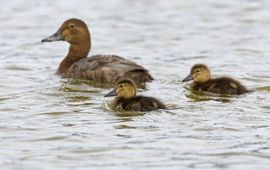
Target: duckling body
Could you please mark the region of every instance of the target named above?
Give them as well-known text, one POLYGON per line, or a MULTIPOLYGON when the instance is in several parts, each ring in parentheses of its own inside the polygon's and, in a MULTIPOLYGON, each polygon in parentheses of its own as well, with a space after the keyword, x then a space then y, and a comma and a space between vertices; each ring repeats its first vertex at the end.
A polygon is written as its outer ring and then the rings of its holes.
POLYGON ((82 21, 78 19, 69 19, 63 23, 56 33, 49 37, 42 40, 42 42, 62 41, 66 41, 70 44, 69 51, 67 55, 62 61, 58 69, 57 73, 64 77, 69 78, 75 78, 86 79, 95 81, 107 84, 113 84, 119 77, 126 76, 130 77, 139 86, 154 79, 145 68, 129 60, 123 58, 116 55, 95 55, 87 58, 89 52, 91 48, 91 36, 86 24, 82 21))
POLYGON ((125 99, 120 97, 116 97, 113 103, 113 107, 121 110, 122 109, 126 111, 151 111, 161 109, 166 109, 166 106, 161 102, 157 99, 152 97, 142 96, 135 96, 129 99, 125 99))
POLYGON ((157 99, 152 97, 142 96, 136 96, 136 92, 137 90, 135 85, 133 81, 129 79, 120 79, 120 80, 116 82, 114 90, 113 90, 106 95, 105 96, 105 97, 114 96, 118 96, 114 99, 112 108, 119 110, 132 111, 151 111, 159 109, 166 109, 166 107, 162 102, 157 99))
POLYGON ((194 82, 191 84, 191 88, 194 90, 201 91, 205 91, 222 94, 236 94, 238 95, 243 94, 249 92, 246 88, 237 81, 231 78, 227 77, 222 77, 218 78, 215 78, 203 83, 194 82))
POLYGON ((193 81, 190 86, 192 90, 202 91, 206 91, 221 94, 232 94, 239 95, 250 92, 250 90, 249 90, 239 82, 238 81, 228 77, 221 77, 212 79, 210 73, 210 72, 207 66, 202 64, 197 64, 192 67, 190 74, 182 81, 184 82, 188 81, 193 80, 193 81))

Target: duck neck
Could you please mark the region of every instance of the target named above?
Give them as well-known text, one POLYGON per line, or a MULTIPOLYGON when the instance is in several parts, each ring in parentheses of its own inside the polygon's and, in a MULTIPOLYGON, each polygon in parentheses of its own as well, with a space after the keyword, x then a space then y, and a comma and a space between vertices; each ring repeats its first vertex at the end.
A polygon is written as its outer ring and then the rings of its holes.
POLYGON ((72 44, 70 45, 68 55, 64 58, 60 64, 59 68, 58 69, 58 73, 61 74, 65 74, 67 71, 71 66, 73 64, 77 61, 83 58, 86 58, 90 50, 91 46, 91 42, 89 40, 88 42, 81 44, 72 44))

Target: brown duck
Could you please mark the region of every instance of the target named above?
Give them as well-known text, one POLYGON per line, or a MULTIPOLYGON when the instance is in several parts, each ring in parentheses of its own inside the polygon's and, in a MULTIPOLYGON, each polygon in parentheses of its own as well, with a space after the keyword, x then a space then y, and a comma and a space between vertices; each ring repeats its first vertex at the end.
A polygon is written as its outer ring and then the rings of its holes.
POLYGON ((221 94, 233 94, 240 95, 251 91, 249 90, 239 82, 238 81, 228 77, 223 77, 212 79, 211 80, 211 75, 209 70, 207 66, 203 64, 195 64, 191 69, 190 73, 183 81, 183 82, 187 82, 188 81, 193 80, 192 84, 190 85, 191 89, 199 91, 206 91, 221 94))
POLYGON ((150 111, 160 109, 166 109, 166 107, 162 102, 157 99, 152 97, 140 96, 136 96, 136 92, 137 90, 136 86, 132 80, 128 79, 121 79, 115 83, 115 87, 112 91, 105 95, 105 97, 114 96, 118 96, 114 99, 113 104, 113 108, 118 110, 131 111, 150 111))
POLYGON ((61 62, 57 72, 62 76, 68 78, 75 78, 86 79, 96 81, 102 83, 109 84, 113 84, 118 77, 125 76, 131 78, 139 86, 154 79, 152 77, 145 68, 129 60, 123 58, 116 55, 95 55, 88 58, 87 57, 91 47, 91 37, 88 29, 86 24, 81 20, 73 18, 66 20, 58 30, 54 34, 49 37, 42 40, 42 42, 62 41, 66 41, 70 44, 69 51, 66 57, 61 62))

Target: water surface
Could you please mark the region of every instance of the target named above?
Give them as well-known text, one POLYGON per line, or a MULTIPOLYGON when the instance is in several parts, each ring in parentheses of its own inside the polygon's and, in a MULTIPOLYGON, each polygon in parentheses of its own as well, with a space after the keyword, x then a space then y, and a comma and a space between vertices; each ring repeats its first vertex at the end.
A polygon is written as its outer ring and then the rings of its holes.
POLYGON ((1 9, 0 18, 2 29, 0 36, 0 115, 0 163, 1 169, 18 169, 22 170, 37 169, 175 169, 270 169, 270 95, 269 91, 270 81, 270 33, 270 2, 266 0, 235 0, 221 1, 207 0, 203 1, 197 0, 182 1, 176 0, 108 0, 91 1, 85 0, 67 1, 63 0, 47 1, 32 0, 28 1, 13 0, 0 2, 1 9), (116 113, 105 106, 107 100, 103 97, 110 89, 92 85, 88 82, 63 79, 54 74, 60 62, 67 53, 68 44, 63 42, 41 44, 39 40, 54 33, 63 21, 72 17, 80 18, 87 23, 91 31, 93 44, 91 54, 116 54, 135 61, 145 66, 156 79, 139 93, 155 96, 171 106, 169 111, 156 111, 138 115, 116 113), (256 92, 238 97, 222 98, 215 96, 194 95, 189 92, 181 81, 188 73, 191 66, 197 62, 208 64, 214 76, 233 76, 252 89, 260 88, 256 92))

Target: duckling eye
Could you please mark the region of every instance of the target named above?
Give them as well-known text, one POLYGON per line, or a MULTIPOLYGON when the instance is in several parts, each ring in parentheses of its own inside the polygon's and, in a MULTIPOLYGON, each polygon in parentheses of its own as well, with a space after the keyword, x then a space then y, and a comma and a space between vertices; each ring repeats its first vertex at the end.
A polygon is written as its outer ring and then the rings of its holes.
POLYGON ((201 71, 199 70, 194 71, 197 73, 201 71))
POLYGON ((72 24, 68 27, 71 29, 75 28, 74 27, 74 25, 72 24))
POLYGON ((123 85, 121 85, 118 87, 123 88, 123 85))

